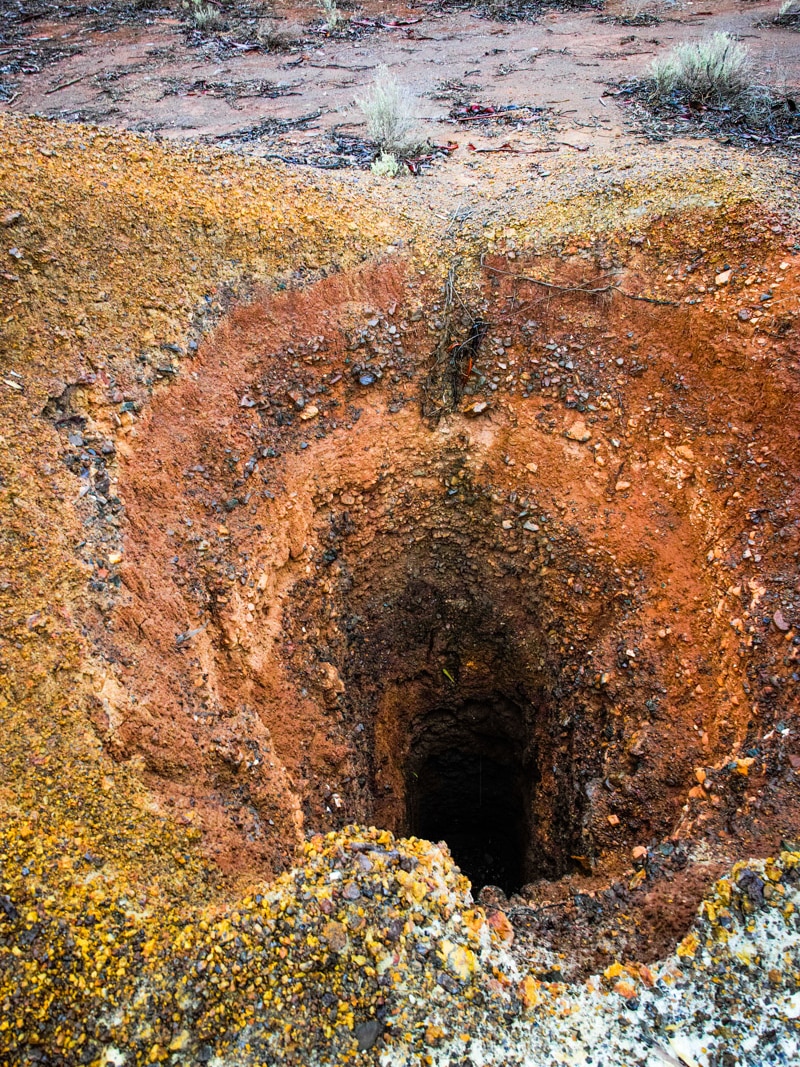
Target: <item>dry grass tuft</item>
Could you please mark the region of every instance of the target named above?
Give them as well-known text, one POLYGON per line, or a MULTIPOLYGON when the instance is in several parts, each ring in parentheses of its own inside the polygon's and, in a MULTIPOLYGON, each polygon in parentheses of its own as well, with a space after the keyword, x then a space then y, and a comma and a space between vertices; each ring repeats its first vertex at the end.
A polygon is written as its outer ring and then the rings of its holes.
POLYGON ((329 31, 337 29, 343 20, 341 13, 337 5, 337 0, 318 0, 318 5, 323 15, 324 20, 329 31))
POLYGON ((650 78, 654 94, 660 102, 669 102, 677 96, 705 105, 728 107, 739 112, 749 119, 757 120, 768 113, 772 100, 769 90, 756 82, 749 50, 727 33, 718 32, 704 40, 678 45, 666 56, 655 61, 651 67, 650 78))
POLYGON ((192 12, 192 20, 196 28, 202 30, 207 31, 219 27, 222 22, 222 17, 217 8, 212 5, 201 0, 194 0, 192 12))
POLYGON ((398 82, 385 66, 380 66, 369 94, 358 103, 366 119, 368 137, 377 144, 383 153, 401 159, 413 154, 420 147, 422 140, 417 130, 415 97, 409 89, 398 82))

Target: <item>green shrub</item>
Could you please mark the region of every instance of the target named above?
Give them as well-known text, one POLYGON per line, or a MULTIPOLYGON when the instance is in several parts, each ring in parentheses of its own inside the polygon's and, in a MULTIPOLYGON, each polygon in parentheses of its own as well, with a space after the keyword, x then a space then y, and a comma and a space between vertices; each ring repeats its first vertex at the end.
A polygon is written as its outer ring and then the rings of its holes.
POLYGON ((222 22, 222 18, 219 11, 211 4, 205 3, 200 0, 194 0, 193 4, 192 17, 195 26, 201 30, 209 30, 219 26, 222 22))
POLYGON ((422 142, 416 130, 415 98, 409 89, 399 83, 389 72, 385 66, 380 66, 368 96, 358 102, 366 120, 368 137, 376 143, 383 153, 402 159, 414 154, 422 142))
POLYGON ((651 67, 650 76, 654 94, 659 101, 666 102, 678 96, 707 105, 729 107, 752 119, 758 119, 768 113, 772 97, 768 89, 756 83, 749 50, 727 33, 719 32, 702 41, 678 45, 666 56, 655 61, 651 67))
POLYGON ((396 155, 382 151, 380 157, 372 163, 370 169, 372 173, 378 176, 383 176, 393 178, 406 171, 405 166, 398 160, 396 155))

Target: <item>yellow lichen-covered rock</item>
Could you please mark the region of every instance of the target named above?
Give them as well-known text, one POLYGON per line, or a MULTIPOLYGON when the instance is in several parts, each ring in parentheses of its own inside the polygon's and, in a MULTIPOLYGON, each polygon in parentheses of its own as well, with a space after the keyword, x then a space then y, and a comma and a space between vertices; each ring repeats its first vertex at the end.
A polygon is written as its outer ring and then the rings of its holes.
POLYGON ((540 1002, 541 996, 541 983, 532 976, 528 975, 520 982, 517 990, 518 996, 525 1009, 532 1009, 540 1002))
POLYGON ((696 933, 692 931, 681 941, 677 948, 677 955, 682 958, 691 958, 695 955, 700 944, 700 939, 696 933))
POLYGON ((446 939, 440 943, 439 954, 449 972, 460 981, 467 981, 475 971, 477 964, 477 958, 474 952, 468 947, 454 943, 446 939))

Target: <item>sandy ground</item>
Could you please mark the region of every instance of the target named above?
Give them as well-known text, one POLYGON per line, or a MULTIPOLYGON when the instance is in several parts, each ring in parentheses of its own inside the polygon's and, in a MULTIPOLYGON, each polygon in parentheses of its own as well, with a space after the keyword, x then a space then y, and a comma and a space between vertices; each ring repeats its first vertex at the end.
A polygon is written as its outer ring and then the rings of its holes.
POLYGON ((382 63, 417 95, 420 131, 434 143, 458 142, 452 161, 464 169, 475 163, 469 146, 496 149, 502 144, 524 149, 596 152, 630 150, 639 140, 627 121, 625 106, 603 93, 621 80, 642 76, 653 59, 677 44, 722 30, 734 34, 751 48, 760 77, 780 88, 797 83, 800 66, 800 34, 765 23, 775 3, 715 1, 706 3, 681 2, 664 10, 663 21, 646 27, 615 24, 596 12, 543 11, 537 21, 496 22, 467 11, 446 13, 426 5, 375 5, 349 13, 353 19, 374 24, 336 37, 327 34, 315 8, 276 9, 274 25, 303 38, 287 51, 265 52, 246 42, 227 43, 225 32, 190 41, 180 20, 157 15, 126 24, 97 31, 91 15, 30 23, 16 47, 76 48, 75 54, 46 65, 31 59, 27 72, 11 77, 13 97, 0 104, 0 110, 149 131, 171 139, 226 139, 249 153, 328 161, 337 154, 330 140, 332 131, 359 138, 365 135, 359 103, 382 63), (520 108, 493 121, 461 121, 448 117, 454 103, 520 108), (284 132, 263 123, 294 123, 305 115, 313 118, 284 132), (388 22, 413 22, 383 29, 388 22))

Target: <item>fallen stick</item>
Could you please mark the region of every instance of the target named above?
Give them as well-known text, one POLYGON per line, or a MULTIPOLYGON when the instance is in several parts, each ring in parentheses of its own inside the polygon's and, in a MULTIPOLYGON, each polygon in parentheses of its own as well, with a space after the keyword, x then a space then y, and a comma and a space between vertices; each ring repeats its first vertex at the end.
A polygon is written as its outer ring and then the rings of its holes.
POLYGON ((78 83, 86 78, 94 75, 100 73, 100 70, 93 72, 87 72, 72 79, 46 90, 44 95, 49 95, 64 89, 78 83))
POLYGON ((535 148, 531 149, 517 148, 508 144, 497 147, 492 147, 476 148, 470 145, 466 145, 470 150, 479 153, 493 153, 506 152, 518 154, 550 154, 558 152, 559 148, 535 148))
POLYGON ((548 289, 568 293, 582 293, 592 295, 602 294, 616 291, 629 299, 662 306, 679 306, 676 302, 631 293, 614 284, 593 288, 577 286, 565 286, 494 267, 484 263, 485 254, 481 254, 480 264, 482 268, 494 273, 509 276, 517 280, 535 284, 548 289))
POLYGON ((313 63, 308 63, 308 66, 317 69, 338 69, 345 70, 349 72, 354 72, 372 70, 376 68, 378 64, 358 66, 350 66, 346 64, 332 63, 319 64, 313 63))

